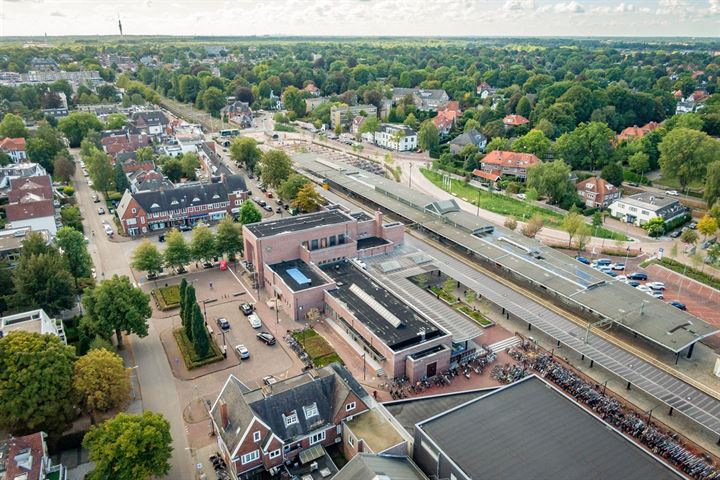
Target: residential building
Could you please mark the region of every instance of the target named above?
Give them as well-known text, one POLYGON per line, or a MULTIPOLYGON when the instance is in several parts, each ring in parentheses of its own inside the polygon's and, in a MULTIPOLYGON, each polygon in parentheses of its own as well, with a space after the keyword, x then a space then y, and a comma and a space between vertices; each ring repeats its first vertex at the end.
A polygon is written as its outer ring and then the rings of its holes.
POLYGON ((137 156, 135 150, 130 152, 120 152, 115 155, 115 163, 120 162, 122 166, 123 172, 127 174, 136 171, 149 171, 155 169, 154 161, 150 160, 140 161, 137 160, 137 156))
POLYGON ((0 338, 6 336, 15 331, 21 331, 33 333, 54 335, 58 337, 65 343, 67 343, 62 321, 57 319, 51 319, 42 309, 38 309, 2 317, 0 317, 0 338))
POLYGON ((307 372, 252 391, 234 376, 229 377, 211 408, 210 412, 219 451, 229 468, 232 478, 249 478, 251 474, 263 471, 277 473, 286 464, 298 463, 305 464, 318 461, 325 456, 324 447, 342 442, 343 422, 365 411, 373 400, 345 368, 338 364, 331 364, 325 367, 307 372))
POLYGON ((506 129, 521 126, 529 123, 529 120, 521 115, 511 114, 503 118, 503 123, 506 129))
POLYGON ((5 137, 0 139, 0 151, 4 152, 11 158, 12 162, 17 164, 25 162, 27 160, 26 147, 26 139, 21 137, 17 138, 5 137))
POLYGON ((220 176, 217 182, 205 183, 196 182, 177 185, 173 189, 131 192, 126 190, 117 208, 117 215, 126 234, 134 236, 158 230, 185 225, 193 225, 200 221, 217 221, 228 215, 235 215, 239 212, 240 206, 247 197, 247 188, 242 176, 238 175, 220 176))
POLYGON ((0 441, 0 479, 5 480, 67 480, 67 470, 62 464, 52 465, 45 439, 47 435, 43 431, 19 437, 10 436, 0 441))
POLYGON ((437 115, 433 117, 432 121, 441 136, 447 136, 454 125, 455 125, 457 118, 462 114, 459 106, 459 102, 455 101, 449 101, 447 104, 437 109, 437 115))
POLYGON ((319 106, 329 102, 331 97, 327 97, 313 96, 315 97, 305 98, 306 110, 307 112, 311 112, 315 110, 319 106))
POLYGON ((53 202, 52 186, 50 176, 16 178, 10 181, 10 189, 8 193, 9 204, 5 206, 6 216, 11 228, 15 229, 23 227, 29 227, 34 231, 47 230, 53 238, 57 231, 57 224, 53 202))
POLYGON ((454 154, 459 154, 462 149, 468 145, 475 145, 482 153, 487 145, 487 138, 481 133, 474 128, 472 128, 458 136, 449 142, 450 151, 454 154))
POLYGON ((54 71, 59 70, 59 66, 56 61, 50 58, 39 57, 35 57, 31 59, 30 64, 32 70, 41 71, 54 71))
POLYGON ((405 125, 391 124, 384 123, 380 125, 380 130, 374 133, 374 141, 376 145, 393 150, 400 151, 411 151, 417 149, 418 141, 418 137, 417 132, 405 125))
POLYGON ((163 112, 159 110, 147 111, 136 112, 132 114, 131 119, 132 123, 142 133, 153 136, 165 134, 166 130, 169 125, 169 121, 163 112))
POLYGON ((54 108, 42 109, 43 115, 47 117, 61 118, 69 115, 69 111, 67 106, 62 106, 60 107, 54 108))
POLYGON ((120 153, 125 153, 134 152, 143 147, 150 146, 152 143, 151 137, 145 133, 134 134, 124 130, 123 131, 111 132, 104 134, 100 141, 103 151, 113 157, 120 153))
POLYGON ((521 380, 449 409, 417 423, 414 429, 413 461, 431 478, 466 480, 485 478, 519 480, 528 478, 528 471, 535 478, 613 478, 678 479, 684 477, 590 411, 581 406, 572 398, 550 383, 535 375, 530 375, 521 380))
POLYGON ((526 178, 528 169, 534 165, 538 164, 542 161, 536 155, 529 153, 524 153, 495 150, 487 154, 481 161, 481 170, 494 175, 504 175, 513 176, 522 180, 526 178))
POLYGON ((47 175, 47 171, 40 164, 34 163, 20 163, 16 164, 11 164, 4 166, 0 166, 0 190, 4 191, 9 187, 12 180, 16 178, 22 178, 39 176, 43 176, 47 175))
POLYGON ((482 98, 480 99, 485 99, 494 96, 496 92, 496 89, 492 87, 486 82, 481 82, 476 88, 476 94, 482 98))
POLYGON ((689 212, 688 208, 683 205, 675 198, 651 192, 646 192, 620 198, 610 205, 610 212, 612 216, 622 221, 640 226, 646 223, 651 219, 658 217, 663 218, 666 222, 685 215, 689 212))
POLYGON ((153 191, 170 190, 175 188, 175 185, 161 173, 154 170, 135 170, 137 171, 128 172, 127 176, 130 183, 130 190, 134 193, 149 191, 153 191))
POLYGON ((360 134, 360 130, 362 126, 365 122, 367 118, 368 117, 362 116, 356 116, 352 121, 350 127, 350 132, 356 136, 360 134))
POLYGON ((30 233, 39 233, 48 243, 50 240, 49 232, 44 230, 40 231, 33 231, 31 227, 26 226, 19 228, 10 228, 0 229, 0 261, 5 261, 10 268, 15 267, 19 257, 23 242, 30 233))
POLYGON ((238 101, 234 101, 221 109, 220 114, 226 121, 237 125, 241 128, 250 128, 253 122, 252 111, 249 104, 246 102, 238 101))
POLYGON ((351 459, 333 478, 333 480, 428 480, 428 478, 411 459, 404 456, 364 454, 358 454, 351 459))
POLYGON ((93 87, 104 82, 98 71, 31 71, 27 73, 17 74, 13 72, 6 72, 11 74, 6 76, 5 72, 0 72, 0 85, 5 85, 13 87, 26 84, 34 85, 45 84, 49 84, 61 80, 65 80, 69 82, 75 91, 81 85, 89 85, 93 87))
POLYGON ((400 88, 393 88, 392 95, 392 101, 396 104, 408 96, 412 99, 418 110, 425 111, 434 111, 445 106, 449 102, 449 97, 446 91, 441 89, 400 88))
POLYGON ((315 97, 321 96, 320 95, 320 89, 313 83, 308 83, 303 89, 303 91, 315 97))
POLYGON ((618 188, 600 177, 591 177, 576 183, 576 189, 578 194, 583 200, 586 206, 592 208, 605 209, 613 202, 620 198, 620 192, 618 188))
POLYGON ((636 140, 641 138, 651 131, 659 127, 659 124, 656 122, 650 122, 645 125, 641 127, 635 126, 625 128, 617 137, 618 142, 636 140))
POLYGON ((349 126, 353 119, 358 116, 377 116, 377 109, 374 105, 366 104, 359 105, 352 106, 344 105, 336 105, 331 107, 330 116, 332 130, 339 124, 345 127, 349 126))

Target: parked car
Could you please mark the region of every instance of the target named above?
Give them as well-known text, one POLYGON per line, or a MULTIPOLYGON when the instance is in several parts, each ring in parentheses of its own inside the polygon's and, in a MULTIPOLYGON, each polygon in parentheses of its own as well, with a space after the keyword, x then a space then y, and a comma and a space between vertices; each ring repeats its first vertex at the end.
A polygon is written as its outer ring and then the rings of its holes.
POLYGON ((618 275, 616 278, 616 280, 624 282, 627 282, 627 276, 623 275, 618 275))
POLYGON ((631 280, 635 280, 646 281, 648 278, 647 274, 642 272, 633 272, 626 277, 631 280))
POLYGON ((604 273, 612 277, 617 277, 618 275, 614 271, 610 270, 603 270, 603 274, 604 273))
POLYGON ((279 214, 283 212, 281 211, 283 211, 281 207, 278 207, 274 210, 276 211, 274 212, 279 214))
POLYGON ((100 201, 100 200, 97 195, 98 194, 93 194, 91 198, 92 198, 94 204, 95 203, 99 203, 100 201))
POLYGON ((268 375, 264 377, 263 378, 263 383, 269 386, 279 382, 278 381, 273 375, 268 375))
POLYGON ((576 259, 580 262, 586 265, 590 265, 592 263, 586 258, 581 256, 577 256, 576 259))
POLYGON ((688 226, 689 228, 694 230, 695 229, 697 228, 697 223, 695 222, 691 222, 688 226))
POLYGON ((161 243, 165 242, 165 234, 160 234, 158 238, 158 241, 161 243))
POLYGON ((653 290, 665 290, 665 285, 663 282, 653 281, 655 282, 650 282, 646 284, 647 286, 653 290))
POLYGON ((97 211, 98 213, 98 215, 102 215, 106 213, 105 212, 104 208, 100 207, 99 207, 97 211))
POLYGON ((649 292, 645 292, 652 296, 658 299, 663 300, 664 298, 664 296, 662 292, 660 291, 653 291, 649 292))
POLYGON ((114 233, 113 229, 108 225, 106 223, 104 226, 104 230, 106 234, 108 237, 112 237, 114 233))
POLYGON ((649 286, 644 285, 640 285, 636 287, 638 290, 646 293, 651 293, 652 291, 649 286))
POLYGON ((234 347, 234 349, 237 355, 241 360, 248 359, 250 356, 249 351, 245 345, 241 344, 240 344, 234 347))
POLYGON ((230 325, 227 319, 223 317, 221 317, 216 320, 218 326, 223 330, 228 330, 230 329, 230 325))
POLYGON ((276 341, 275 337, 270 333, 265 331, 260 332, 256 334, 257 339, 263 342, 268 345, 273 345, 277 342, 276 341))
POLYGON ((640 286, 640 282, 635 280, 627 280, 627 284, 631 286, 632 287, 636 287, 640 286))
POLYGON ((239 307, 239 308, 243 313, 244 315, 248 316, 253 313, 253 305, 248 303, 242 303, 239 307))
POLYGON ((263 204, 263 209, 269 212, 273 212, 273 208, 269 205, 265 204, 264 206, 263 204))
POLYGON ((181 225, 177 228, 182 232, 191 231, 192 229, 192 227, 188 225, 181 225))
POLYGON ((678 230, 671 232, 669 235, 670 238, 677 238, 681 235, 682 231, 681 230, 678 230))
POLYGON ((597 265, 602 266, 610 266, 612 263, 613 262, 609 259, 605 258, 601 258, 595 261, 596 266, 597 265))
POLYGON ((522 193, 518 193, 520 194, 517 194, 517 198, 521 200, 526 200, 526 194, 522 193))
POLYGON ((687 308, 686 305, 682 303, 677 300, 673 300, 669 301, 669 304, 679 309, 684 311, 688 309, 687 308))
POLYGON ((620 271, 624 271, 625 269, 625 264, 623 263, 618 263, 611 265, 612 270, 620 271))
POLYGON ((253 314, 248 315, 248 320, 252 328, 261 328, 262 324, 260 318, 255 313, 251 313, 253 314))
POLYGON ((669 190, 665 192, 667 195, 674 196, 678 196, 679 194, 679 192, 675 190, 669 190))
POLYGON ((273 193, 269 191, 266 194, 267 197, 269 198, 273 198, 273 193))

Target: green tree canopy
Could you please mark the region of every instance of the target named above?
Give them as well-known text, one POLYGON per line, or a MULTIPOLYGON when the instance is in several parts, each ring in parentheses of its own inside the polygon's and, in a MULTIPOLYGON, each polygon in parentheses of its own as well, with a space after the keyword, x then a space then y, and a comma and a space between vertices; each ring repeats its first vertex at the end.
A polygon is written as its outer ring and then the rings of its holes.
POLYGON ((197 354, 201 359, 207 356, 210 348, 208 333, 202 313, 198 304, 194 303, 192 306, 192 339, 193 345, 197 354))
POLYGON ((0 426, 8 429, 14 433, 32 433, 41 430, 48 432, 61 432, 75 416, 73 391, 72 386, 73 377, 74 347, 66 346, 57 336, 19 331, 15 331, 0 339, 0 426))
POLYGON ((234 140, 230 147, 230 152, 232 160, 238 164, 242 163, 249 172, 253 171, 254 167, 261 157, 262 153, 257 146, 256 140, 251 137, 241 137, 234 140))
POLYGON ((289 201, 293 200, 297 194, 298 191, 306 184, 310 182, 308 178, 300 174, 293 173, 281 184, 277 191, 279 196, 284 200, 289 201))
POLYGON ((574 188, 569 179, 570 167, 561 160, 556 160, 552 162, 540 163, 528 168, 527 181, 528 188, 534 188, 541 196, 547 196, 550 202, 556 204, 561 202, 574 188))
POLYGON ((618 163, 612 162, 603 167, 600 177, 618 187, 621 186, 624 178, 624 174, 622 168, 618 163))
POLYGON ((128 120, 124 114, 120 113, 114 113, 107 116, 106 123, 106 128, 110 130, 114 130, 123 128, 127 124, 128 120))
POLYGON ((191 245, 190 246, 192 258, 197 262, 208 261, 217 254, 215 239, 213 234, 206 225, 199 225, 193 228, 191 245))
POLYGON ((22 254, 13 274, 13 283, 15 291, 14 304, 20 308, 27 309, 41 308, 51 315, 56 315, 63 310, 71 308, 75 303, 73 277, 68 268, 67 261, 56 250, 52 250, 47 253, 34 254, 27 256, 22 254))
POLYGON ((283 99, 286 109, 294 114, 298 118, 305 117, 306 106, 303 93, 294 86, 290 86, 283 92, 283 99))
POLYGON ((53 164, 53 175, 59 180, 63 182, 68 182, 74 174, 75 170, 75 163, 66 155, 62 154, 58 154, 54 157, 53 164))
POLYGON ((292 163, 290 158, 285 152, 278 150, 270 150, 264 153, 260 165, 261 176, 264 183, 274 188, 278 187, 283 181, 289 177, 292 172, 292 163))
POLYGON ((88 449, 90 459, 97 466, 90 476, 92 480, 97 480, 113 478, 120 480, 146 480, 154 476, 165 476, 170 470, 169 461, 172 453, 170 426, 161 414, 146 411, 141 415, 132 415, 121 413, 97 426, 91 428, 83 440, 83 446, 88 449))
POLYGON ((686 128, 676 128, 667 134, 659 145, 660 156, 659 160, 663 175, 668 178, 677 179, 683 189, 692 182, 702 179, 705 175, 709 164, 720 157, 720 142, 709 137, 706 133, 686 128))
POLYGON ((543 132, 537 129, 533 129, 523 136, 512 142, 512 151, 518 152, 531 153, 543 159, 547 156, 551 149, 552 145, 551 141, 547 138, 543 132))
POLYGON ((299 209, 304 212, 316 212, 324 202, 323 198, 317 191, 312 183, 308 182, 298 191, 296 196, 291 203, 292 206, 299 209))
POLYGON ((261 221, 262 217, 261 213, 252 201, 248 199, 241 205, 239 216, 239 220, 242 225, 245 225, 261 221))
POLYGON ((62 251, 70 272, 75 280, 77 286, 77 279, 90 277, 91 273, 92 261, 85 242, 84 235, 73 228, 65 226, 58 230, 55 241, 58 246, 62 251))
POLYGON ((73 387, 79 398, 81 409, 91 416, 91 423, 95 423, 94 416, 95 412, 104 412, 120 406, 129 400, 130 388, 130 371, 124 367, 122 358, 116 354, 105 349, 97 349, 89 351, 86 355, 79 358, 74 365, 74 373, 73 387))
POLYGON ((69 115, 61 119, 58 124, 58 128, 63 132, 70 143, 70 147, 78 147, 90 130, 99 131, 103 129, 103 125, 94 114, 87 112, 74 112, 69 115))
POLYGON ((720 159, 708 164, 705 181, 704 198, 708 205, 714 206, 720 198, 720 159))
POLYGON ((102 281, 99 285, 86 291, 83 297, 83 305, 96 331, 104 337, 109 339, 114 332, 120 349, 123 345, 122 332, 129 335, 133 333, 144 338, 148 332, 147 320, 152 314, 149 302, 150 298, 140 288, 134 287, 128 277, 114 275, 111 279, 102 281))
POLYGON ((560 136, 555 145, 555 151, 558 157, 564 160, 574 169, 587 169, 592 170, 604 166, 611 160, 613 153, 613 141, 616 135, 605 124, 597 122, 582 123, 573 131, 560 136))
POLYGON ((172 229, 166 236, 166 248, 164 254, 165 265, 172 268, 179 270, 181 269, 191 261, 192 257, 190 249, 182 233, 175 229, 172 229))
POLYGON ((244 247, 241 229, 233 221, 231 217, 225 217, 219 224, 217 230, 215 241, 218 254, 224 254, 231 258, 238 252, 242 252, 244 247))
POLYGON ((7 113, 0 123, 0 137, 23 138, 28 138, 29 133, 21 117, 18 116, 11 113, 7 113))
POLYGON ((125 191, 130 189, 130 184, 125 173, 123 169, 122 163, 120 161, 116 161, 114 168, 114 186, 116 190, 121 193, 124 193, 125 191))
POLYGON ((421 149, 430 150, 438 146, 440 139, 438 130, 432 122, 428 120, 423 123, 418 134, 418 143, 421 149))
POLYGON ((149 240, 145 239, 135 250, 133 253, 131 265, 134 269, 147 272, 150 276, 157 274, 162 270, 163 262, 163 257, 155 245, 149 240))

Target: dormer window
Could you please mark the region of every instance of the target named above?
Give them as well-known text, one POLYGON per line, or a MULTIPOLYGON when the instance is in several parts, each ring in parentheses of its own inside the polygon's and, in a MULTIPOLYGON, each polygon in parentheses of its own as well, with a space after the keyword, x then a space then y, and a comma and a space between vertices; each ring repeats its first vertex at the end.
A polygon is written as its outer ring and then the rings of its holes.
POLYGON ((199 197, 194 197, 192 201, 193 202, 198 202, 200 201, 199 197))
POLYGON ((351 402, 347 404, 346 405, 346 411, 349 412, 355 410, 356 406, 356 402, 351 402))
POLYGON ((299 423, 297 412, 293 410, 287 414, 283 415, 285 426, 288 427, 293 425, 299 423))
POLYGON ((318 409, 316 403, 313 403, 313 404, 309 406, 303 407, 304 411, 305 418, 307 419, 318 415, 318 409))
POLYGON ((212 198, 215 199, 219 199, 220 197, 217 193, 213 195, 212 198))
POLYGON ((177 200, 173 199, 170 204, 173 205, 177 205, 180 203, 177 200))

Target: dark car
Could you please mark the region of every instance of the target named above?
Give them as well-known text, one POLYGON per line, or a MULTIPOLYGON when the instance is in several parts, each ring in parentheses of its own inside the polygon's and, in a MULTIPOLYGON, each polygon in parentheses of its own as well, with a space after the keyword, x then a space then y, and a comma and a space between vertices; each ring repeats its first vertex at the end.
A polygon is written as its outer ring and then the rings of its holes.
POLYGON ((590 265, 591 262, 586 258, 581 256, 577 256, 576 259, 580 262, 587 265, 590 265))
POLYGON ((162 234, 160 236, 159 234, 158 241, 161 243, 165 242, 165 236, 166 235, 162 234))
POLYGON ((190 231, 192 230, 192 227, 188 225, 182 225, 178 227, 179 230, 183 232, 190 231))
POLYGON ((243 313, 245 316, 250 315, 253 311, 253 305, 248 303, 242 303, 239 307, 239 308, 243 313))
POLYGON ((230 325, 227 319, 221 317, 217 319, 217 325, 223 330, 228 330, 230 329, 230 325))
POLYGON ((257 339, 263 342, 268 345, 273 345, 277 342, 276 341, 275 337, 270 333, 268 332, 262 331, 256 334, 257 339))
POLYGON ((678 230, 671 232, 669 235, 670 238, 677 238, 681 235, 682 231, 681 230, 678 230))
POLYGON ((669 304, 679 309, 684 311, 688 309, 687 308, 686 305, 676 300, 673 300, 669 302, 669 304))
POLYGON ((616 277, 619 275, 611 270, 607 270, 609 271, 604 271, 604 273, 612 277, 616 277))
POLYGON ((646 281, 648 278, 647 274, 646 274, 642 272, 634 272, 626 276, 630 280, 635 280, 646 281))
POLYGON ((630 280, 626 283, 630 286, 633 287, 638 287, 640 284, 640 282, 636 280, 630 280))

